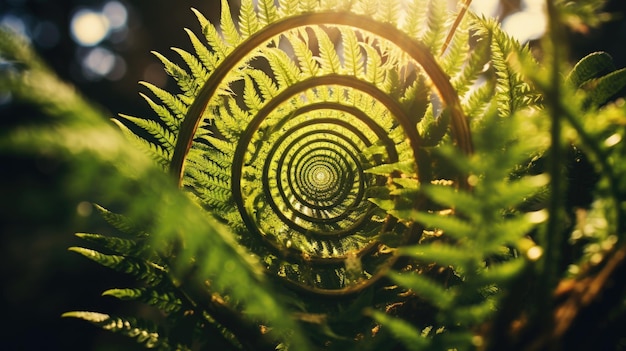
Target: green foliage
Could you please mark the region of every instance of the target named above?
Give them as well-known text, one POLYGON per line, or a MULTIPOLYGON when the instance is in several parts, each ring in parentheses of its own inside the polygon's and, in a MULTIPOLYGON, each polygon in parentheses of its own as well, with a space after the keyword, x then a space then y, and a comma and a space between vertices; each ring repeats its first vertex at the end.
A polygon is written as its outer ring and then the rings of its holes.
MULTIPOLYGON (((218 25, 194 9, 202 36, 186 28, 194 53, 175 48, 180 63, 155 53, 181 91, 173 94, 149 83, 141 83, 151 96, 140 95, 155 112, 154 119, 121 115, 110 126, 101 113, 57 79, 20 39, 3 31, 0 36, 0 57, 12 67, 0 75, 0 89, 47 112, 54 124, 19 127, 2 134, 0 151, 15 154, 51 154, 73 165, 71 192, 95 194, 98 211, 116 234, 76 234, 89 246, 69 248, 93 261, 132 277, 137 286, 108 288, 103 295, 145 304, 163 318, 152 320, 79 311, 64 314, 131 337, 144 347, 161 349, 290 350, 328 349, 401 350, 508 350, 545 349, 579 327, 587 305, 572 307, 551 297, 569 283, 578 286, 562 299, 577 301, 581 290, 595 302, 605 285, 587 281, 617 276, 623 263, 626 195, 625 104, 614 98, 626 84, 626 70, 615 68, 609 55, 593 52, 568 71, 558 51, 560 35, 554 28, 543 42, 544 61, 537 61, 530 50, 502 32, 497 22, 468 14, 452 29, 455 17, 441 1, 320 1, 243 1, 235 17, 228 1, 222 0, 218 25), (584 151, 598 175, 590 208, 568 208, 563 200, 562 151, 566 143, 584 151), (574 248, 578 250, 564 265, 558 252, 574 248), (553 319, 564 311, 576 315, 571 319, 553 319)), ((554 23, 588 22, 600 7, 601 1, 560 2, 560 7, 548 6, 554 23)), ((612 323, 624 319, 623 293, 612 299, 619 306, 605 317, 612 323)))
MULTIPOLYGON (((80 318, 90 322, 106 330, 110 330, 135 339, 147 348, 154 348, 162 350, 166 350, 172 348, 160 336, 155 325, 149 322, 145 322, 139 321, 133 318, 123 318, 110 316, 106 314, 91 312, 77 312, 65 312, 63 317, 69 317, 80 318)), ((188 349, 183 347, 182 349, 188 349)))
MULTIPOLYGON (((544 175, 522 175, 514 178, 510 176, 518 166, 524 164, 533 152, 539 152, 546 147, 546 136, 534 121, 538 117, 529 111, 504 118, 498 116, 495 111, 491 111, 474 124, 475 154, 465 155, 452 147, 440 148, 438 152, 449 163, 466 172, 471 189, 457 189, 450 187, 444 179, 421 185, 419 192, 439 205, 439 211, 427 211, 395 206, 386 211, 402 221, 421 223, 430 236, 425 236, 419 244, 399 248, 398 252, 420 265, 435 264, 452 269, 460 282, 451 286, 439 279, 422 275, 418 272, 396 273, 390 276, 394 282, 434 305, 438 310, 435 327, 453 328, 434 337, 421 340, 418 348, 412 341, 409 345, 401 338, 407 348, 423 350, 434 349, 439 341, 447 345, 450 339, 461 344, 471 344, 474 336, 466 331, 476 329, 495 314, 502 292, 523 269, 526 264, 524 256, 528 256, 528 234, 548 216, 543 210, 527 213, 520 210, 525 202, 547 185, 548 178, 544 175), (525 136, 523 140, 518 139, 521 134, 525 136)), ((392 333, 406 333, 405 322, 398 325, 403 331, 392 329, 392 333)), ((384 324, 389 317, 378 314, 376 319, 384 324)), ((413 326, 412 333, 419 336, 419 330, 413 326)), ((528 257, 532 261, 539 257, 528 257)), ((398 186, 394 182, 393 191, 398 186)))

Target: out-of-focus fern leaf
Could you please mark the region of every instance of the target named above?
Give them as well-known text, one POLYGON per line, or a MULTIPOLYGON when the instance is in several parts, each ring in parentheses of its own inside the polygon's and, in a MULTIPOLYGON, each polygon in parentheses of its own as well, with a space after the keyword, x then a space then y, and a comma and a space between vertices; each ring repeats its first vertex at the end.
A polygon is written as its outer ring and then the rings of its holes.
POLYGON ((122 238, 106 236, 99 234, 81 233, 77 233, 76 236, 89 242, 97 244, 105 249, 120 255, 128 256, 129 255, 136 255, 146 248, 139 243, 135 240, 126 239, 122 238))
MULTIPOLYGON (((185 273, 191 271, 193 263, 201 261, 199 274, 204 278, 192 282, 203 288, 207 277, 217 277, 210 282, 215 290, 232 292, 228 296, 237 301, 247 315, 239 318, 244 326, 252 320, 272 326, 271 334, 280 334, 297 349, 306 350, 308 345, 298 327, 289 317, 282 304, 275 299, 267 282, 260 273, 262 266, 238 246, 230 229, 208 215, 186 195, 173 185, 170 177, 123 137, 122 133, 107 122, 106 114, 98 110, 76 93, 74 88, 61 81, 46 68, 33 62, 34 52, 24 43, 16 45, 20 50, 5 51, 6 41, 14 43, 14 36, 0 31, 0 51, 2 56, 17 60, 23 64, 22 71, 9 76, 1 75, 2 87, 12 85, 12 98, 16 101, 32 103, 32 108, 41 111, 55 122, 55 127, 33 125, 7 131, 0 139, 0 150, 30 157, 37 157, 44 154, 72 165, 65 174, 68 193, 95 197, 99 203, 123 204, 125 216, 133 219, 127 221, 122 217, 103 211, 106 218, 123 232, 141 237, 150 232, 150 243, 159 254, 171 254, 172 243, 183 243, 186 250, 173 261, 173 269, 164 272, 163 267, 136 258, 102 254, 97 251, 83 248, 71 249, 99 263, 134 275, 138 281, 155 284, 165 278, 192 285, 185 273), (33 79, 23 79, 26 75, 33 79), (223 274, 226 266, 228 274, 223 274)), ((116 320, 106 316, 82 315, 97 322, 115 322, 114 327, 124 333, 125 328, 130 328, 130 335, 136 336, 135 327, 122 321, 119 328, 116 320)), ((177 108, 173 95, 166 93, 164 101, 174 114, 185 115, 186 111, 177 108)), ((171 348, 184 349, 185 345, 173 345, 171 348)), ((155 95, 163 91, 154 87, 155 95)), ((163 343, 164 350, 171 347, 163 343)))
POLYGON ((454 294, 451 290, 447 290, 438 283, 429 278, 415 274, 405 274, 393 273, 389 275, 393 281, 401 286, 408 288, 419 296, 424 298, 443 310, 450 308, 454 302, 454 294))
POLYGON ((385 326, 382 328, 389 328, 389 330, 394 336, 397 339, 409 350, 418 351, 426 350, 429 344, 428 340, 422 336, 420 331, 416 329, 412 324, 400 319, 393 318, 384 313, 377 311, 371 311, 373 318, 385 326))
POLYGON ((163 293, 159 293, 159 292, 149 288, 127 288, 125 289, 111 289, 107 290, 102 293, 103 296, 112 296, 122 300, 133 300, 145 303, 149 305, 153 306, 166 313, 178 312, 182 307, 182 300, 176 296, 173 292, 163 293))
POLYGON ((279 16, 282 18, 295 15, 298 14, 299 8, 299 0, 279 0, 278 5, 279 16))
POLYGON ((275 5, 274 0, 259 0, 258 3, 258 12, 260 21, 264 25, 270 24, 278 19, 278 11, 275 5))
POLYGON ((299 7, 302 13, 312 12, 318 9, 319 4, 319 0, 302 0, 300 1, 299 2, 299 7))
POLYGON ((427 16, 428 28, 421 39, 427 47, 432 48, 431 51, 437 52, 442 46, 445 40, 447 23, 445 22, 448 18, 447 14, 447 3, 439 1, 430 1, 428 4, 428 14, 427 16))
POLYGON ((100 214, 108 223, 121 232, 127 234, 132 235, 138 238, 143 238, 148 236, 144 229, 141 228, 138 224, 134 222, 126 216, 112 212, 105 208, 97 204, 93 205, 100 214))
MULTIPOLYGON (((538 223, 545 221, 543 212, 524 214, 515 208, 546 185, 547 178, 543 175, 511 178, 511 173, 534 153, 542 151, 547 145, 529 140, 543 137, 536 129, 538 125, 530 119, 531 113, 525 116, 515 115, 503 118, 491 109, 476 126, 476 155, 464 156, 452 147, 439 147, 436 153, 456 168, 465 170, 470 173, 468 181, 472 186, 471 190, 450 187, 447 180, 437 180, 430 184, 422 184, 418 190, 420 195, 425 196, 441 206, 445 210, 425 212, 406 207, 402 197, 406 192, 393 190, 389 193, 401 197, 394 200, 373 199, 381 208, 401 221, 409 223, 413 221, 423 224, 427 230, 424 235, 427 242, 397 249, 398 253, 411 258, 424 265, 435 263, 451 268, 460 279, 456 284, 448 285, 413 272, 391 274, 390 279, 433 304, 440 310, 437 320, 438 325, 450 326, 464 325, 468 327, 479 324, 494 314, 501 297, 498 284, 506 285, 525 265, 524 260, 511 255, 511 248, 517 248, 538 223), (526 138, 520 141, 514 131, 525 134, 526 138), (495 263, 489 263, 495 257, 499 257, 495 263), (441 242, 437 238, 448 238, 441 242)), ((451 330, 434 339, 428 339, 432 346, 441 343, 447 348, 465 344, 472 338, 471 334, 451 330)))
POLYGON ((591 104, 594 106, 599 106, 606 102, 626 86, 626 69, 619 69, 621 70, 616 70, 589 83, 590 96, 591 104))
POLYGON ((399 253, 412 256, 420 259, 420 261, 437 263, 438 265, 455 267, 456 266, 462 266, 469 260, 473 259, 477 252, 472 252, 460 247, 456 247, 435 242, 436 243, 404 247, 399 249, 399 253))
POLYGON ((103 254, 95 250, 78 247, 71 247, 69 250, 80 254, 98 263, 103 266, 108 267, 120 272, 128 274, 152 286, 159 284, 164 278, 164 272, 163 268, 153 263, 134 258, 117 255, 109 255, 103 254))
POLYGON ((422 37, 422 32, 427 28, 423 25, 427 18, 428 6, 428 2, 423 1, 419 0, 410 0, 407 5, 407 13, 405 23, 403 29, 408 35, 414 38, 422 37))
MULTIPOLYGON (((92 323, 106 330, 123 334, 134 339, 140 344, 147 348, 167 349, 171 348, 167 341, 162 339, 159 331, 157 327, 153 322, 134 318, 117 317, 106 314, 94 312, 75 311, 63 313, 63 317, 69 317, 82 319, 92 323)), ((188 348, 182 347, 183 350, 188 348)))
POLYGON ((376 16, 379 12, 379 10, 380 2, 373 0, 362 0, 358 2, 358 10, 363 14, 369 17, 371 17, 376 16))
POLYGON ((392 24, 390 25, 397 26, 398 20, 400 16, 401 10, 401 2, 398 0, 390 0, 385 3, 385 5, 380 7, 380 11, 376 12, 376 18, 382 22, 392 24))

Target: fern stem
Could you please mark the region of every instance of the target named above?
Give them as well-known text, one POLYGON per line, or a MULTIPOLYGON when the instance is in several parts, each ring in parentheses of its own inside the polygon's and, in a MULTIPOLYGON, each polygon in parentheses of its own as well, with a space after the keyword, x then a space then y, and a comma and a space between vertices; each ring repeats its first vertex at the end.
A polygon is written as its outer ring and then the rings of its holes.
MULTIPOLYGON (((564 232, 563 225, 564 221, 563 210, 565 191, 562 160, 563 154, 561 133, 562 125, 561 117, 564 113, 560 103, 561 79, 560 71, 563 54, 561 45, 562 37, 560 15, 553 1, 547 0, 546 4, 549 21, 549 35, 546 45, 550 53, 550 86, 546 93, 546 106, 551 118, 551 126, 550 131, 551 143, 548 155, 548 170, 551 181, 551 194, 548 205, 549 217, 543 236, 544 255, 541 265, 541 275, 539 281, 538 310, 538 324, 546 330, 554 329, 553 317, 553 292, 560 279, 560 253, 564 232)), ((555 349, 556 345, 549 345, 548 350, 555 349)))
POLYGON ((466 0, 462 3, 458 14, 454 22, 449 31, 441 50, 440 55, 444 54, 453 38, 456 31, 469 7, 471 4, 472 0, 466 0))

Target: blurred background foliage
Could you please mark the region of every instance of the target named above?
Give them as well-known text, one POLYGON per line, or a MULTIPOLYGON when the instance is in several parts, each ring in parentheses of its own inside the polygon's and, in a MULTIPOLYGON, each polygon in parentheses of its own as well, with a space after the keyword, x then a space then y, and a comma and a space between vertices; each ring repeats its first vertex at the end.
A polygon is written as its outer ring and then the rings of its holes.
MULTIPOLYGON (((89 228, 94 231, 106 226, 81 194, 72 193, 66 176, 69 165, 51 157, 8 156, 0 151, 0 234, 1 308, 4 326, 0 328, 0 350, 62 350, 83 349, 96 350, 135 349, 139 346, 130 339, 103 331, 79 320, 59 318, 64 311, 85 309, 117 312, 126 307, 113 298, 96 298, 102 290, 125 285, 123 277, 66 250, 80 242, 72 233, 89 228)), ((168 52, 172 46, 192 50, 183 28, 197 26, 190 7, 197 9, 213 21, 219 17, 219 0, 136 0, 132 1, 102 0, 52 1, 42 0, 1 0, 0 5, 0 24, 26 36, 46 62, 63 79, 72 83, 85 97, 98 105, 111 117, 119 113, 141 116, 151 115, 149 108, 137 93, 141 90, 137 82, 144 80, 169 90, 174 90, 159 62, 149 51, 168 52)), ((596 29, 581 27, 569 33, 570 56, 573 62, 591 52, 602 50, 613 56, 616 67, 626 67, 626 1, 612 0, 607 3, 606 12, 614 14, 614 19, 596 29)), ((522 0, 474 0, 473 9, 488 16, 496 16, 502 19, 504 27, 523 41, 532 43, 542 35, 541 1, 522 0)), ((16 102, 7 94, 0 94, 0 134, 18 125, 40 122, 45 117, 28 105, 16 102)), ((573 172, 574 181, 584 186, 588 170, 581 166, 580 173, 573 172)), ((10 66, 0 58, 0 74, 10 66)), ((570 196, 568 201, 583 204, 586 200, 570 196)), ((238 13, 237 1, 232 1, 231 10, 238 13)), ((132 311, 138 316, 143 311, 132 311)))

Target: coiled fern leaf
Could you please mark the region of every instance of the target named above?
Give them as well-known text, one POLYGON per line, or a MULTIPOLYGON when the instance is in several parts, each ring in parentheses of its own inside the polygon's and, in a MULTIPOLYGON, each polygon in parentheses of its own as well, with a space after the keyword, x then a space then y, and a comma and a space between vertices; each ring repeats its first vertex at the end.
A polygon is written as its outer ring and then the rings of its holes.
MULTIPOLYGON (((169 172, 208 215, 228 225, 238 244, 262 263, 270 279, 277 281, 277 292, 293 305, 295 319, 315 326, 309 336, 314 344, 340 346, 347 340, 369 332, 367 322, 355 330, 343 324, 347 320, 363 320, 362 307, 390 305, 407 288, 433 301, 440 310, 462 305, 469 310, 434 320, 444 326, 460 315, 480 320, 494 303, 489 299, 463 305, 456 293, 416 275, 389 274, 391 268, 424 270, 432 260, 442 263, 468 262, 453 269, 466 271, 479 270, 488 255, 501 255, 502 245, 516 243, 533 225, 525 215, 512 218, 491 229, 508 230, 517 227, 506 241, 467 257, 458 247, 436 244, 423 245, 424 240, 438 241, 439 231, 458 242, 484 224, 434 214, 452 208, 469 217, 475 204, 470 190, 486 163, 473 164, 474 145, 469 130, 471 120, 477 125, 492 123, 481 115, 497 106, 505 117, 535 102, 532 93, 506 59, 510 53, 529 55, 498 29, 494 23, 468 16, 456 28, 450 28, 455 15, 440 1, 393 2, 392 6, 375 1, 280 2, 243 0, 237 18, 232 17, 228 2, 223 0, 220 23, 215 25, 194 9, 202 35, 186 29, 195 52, 174 49, 186 67, 182 67, 159 53, 155 54, 181 89, 176 95, 148 83, 142 83, 155 98, 141 94, 156 114, 156 119, 121 115, 117 123, 135 143, 169 172), (477 90, 469 89, 485 73, 497 78, 477 90), (150 138, 134 136, 127 125, 145 130, 150 138), (446 51, 440 56, 448 31, 456 31, 446 51), (342 297, 341 302, 314 304, 331 297, 342 297), (484 72, 485 63, 491 62, 491 72, 484 72), (478 44, 470 47, 470 36, 478 44), (402 19, 405 10, 412 15, 402 19)), ((184 319, 192 326, 181 340, 187 340, 205 330, 233 348, 261 347, 242 341, 242 335, 254 335, 254 342, 262 340, 260 329, 236 316, 251 297, 228 289, 212 289, 213 274, 205 276, 207 287, 201 288, 173 279, 171 259, 196 261, 196 274, 203 275, 203 261, 173 244, 169 251, 136 251, 141 239, 120 239, 81 235, 116 253, 110 255, 87 249, 73 249, 103 264, 130 273, 148 284, 140 288, 107 290, 106 295, 145 302, 168 314, 169 328, 184 319), (235 320, 247 331, 240 335, 235 320)), ((517 206, 519 197, 533 192, 537 182, 520 182, 523 186, 482 205, 491 214, 517 206), (511 194, 512 203, 498 202, 511 194)), ((515 154, 498 155, 489 166, 497 167, 490 186, 503 187, 499 181, 531 151, 512 149, 515 154)), ((510 143, 491 129, 481 152, 510 143)), ((497 282, 486 279, 463 288, 477 296, 497 282)), ((477 249, 495 234, 487 231, 466 249, 477 249)), ((372 314, 380 322, 401 325, 378 312, 372 314)), ((129 229, 104 212, 120 230, 129 229)), ((164 339, 179 341, 173 331, 164 339)), ((69 314, 90 320, 89 315, 69 314)))

